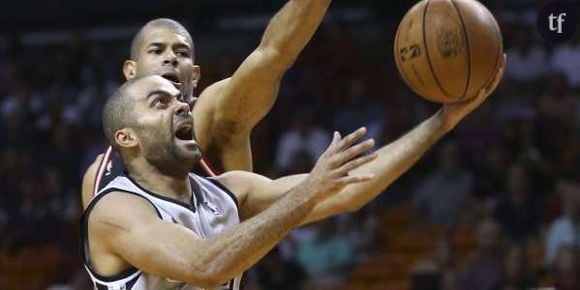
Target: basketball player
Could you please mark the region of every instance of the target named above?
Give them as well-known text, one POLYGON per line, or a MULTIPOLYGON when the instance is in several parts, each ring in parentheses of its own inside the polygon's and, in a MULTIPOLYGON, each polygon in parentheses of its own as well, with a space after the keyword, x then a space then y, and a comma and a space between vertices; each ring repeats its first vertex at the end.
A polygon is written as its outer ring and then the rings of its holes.
POLYGON ((274 180, 246 171, 232 171, 213 178, 206 179, 189 173, 189 169, 200 157, 193 133, 194 123, 187 104, 178 100, 180 92, 167 80, 159 76, 150 76, 130 81, 121 87, 108 101, 104 111, 104 128, 111 143, 120 152, 127 169, 127 174, 118 176, 93 198, 83 216, 83 251, 86 268, 98 289, 238 289, 241 274, 259 260, 293 227, 347 211, 355 211, 372 199, 409 168, 439 139, 457 125, 460 120, 482 103, 502 79, 505 57, 492 83, 481 89, 475 98, 465 102, 447 105, 403 137, 372 154, 357 157, 375 144, 372 139, 354 145, 365 133, 364 127, 343 139, 336 132, 333 141, 309 174, 289 176, 274 180))
POLYGON ((188 172, 201 156, 193 135, 194 121, 188 104, 179 101, 180 93, 169 81, 157 75, 130 80, 110 98, 105 106, 103 123, 107 137, 120 154, 127 169, 127 174, 118 176, 93 198, 83 216, 85 265, 98 289, 239 289, 240 274, 266 254, 290 229, 298 225, 311 213, 314 206, 338 192, 347 185, 370 180, 373 174, 347 174, 352 170, 376 158, 375 154, 357 157, 374 145, 372 139, 353 146, 363 135, 363 129, 343 139, 336 133, 330 146, 308 177, 292 189, 275 188, 279 185, 264 177, 245 171, 233 171, 211 179, 203 178, 188 172), (245 197, 252 193, 259 194, 269 192, 281 196, 280 189, 288 193, 261 213, 254 212, 257 205, 245 197))
MULTIPOLYGON (((218 173, 233 170, 252 170, 252 160, 250 144, 250 133, 253 128, 267 113, 273 105, 283 75, 291 66, 299 54, 312 37, 329 7, 331 0, 290 0, 271 20, 265 31, 258 48, 249 55, 231 77, 220 81, 210 86, 202 92, 192 111, 197 120, 194 130, 200 151, 209 162, 201 162, 202 167, 212 175, 209 163, 218 173)), ((182 91, 188 102, 193 103, 193 92, 201 75, 200 67, 195 64, 194 44, 191 36, 183 26, 171 19, 156 19, 148 23, 135 35, 131 45, 131 59, 125 62, 123 68, 124 76, 129 79, 154 73, 164 76, 182 91)), ((109 181, 124 170, 120 157, 110 147, 104 154, 99 156, 88 169, 83 178, 83 208, 87 203, 91 196, 109 181)))

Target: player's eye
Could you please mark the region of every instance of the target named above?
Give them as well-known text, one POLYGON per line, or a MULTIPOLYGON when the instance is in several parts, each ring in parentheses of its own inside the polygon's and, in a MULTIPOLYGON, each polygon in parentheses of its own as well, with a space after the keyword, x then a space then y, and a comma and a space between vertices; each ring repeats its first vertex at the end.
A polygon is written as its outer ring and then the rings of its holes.
POLYGON ((163 97, 157 97, 152 101, 151 106, 155 108, 161 108, 167 106, 169 102, 169 98, 163 97))
POLYGON ((190 55, 188 51, 182 50, 181 51, 177 51, 177 55, 181 57, 189 57, 190 55))
POLYGON ((154 54, 158 55, 162 53, 162 50, 158 48, 152 48, 154 49, 150 49, 149 52, 150 54, 154 54))

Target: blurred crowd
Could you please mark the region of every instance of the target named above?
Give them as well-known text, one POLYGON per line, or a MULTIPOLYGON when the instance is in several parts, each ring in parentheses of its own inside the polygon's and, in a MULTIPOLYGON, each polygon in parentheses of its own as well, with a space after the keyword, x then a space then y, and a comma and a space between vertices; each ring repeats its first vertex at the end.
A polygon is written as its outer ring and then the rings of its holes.
MULTIPOLYGON (((580 101, 580 32, 572 41, 556 46, 545 44, 536 32, 534 13, 538 7, 525 1, 498 1, 490 4, 502 28, 508 65, 504 81, 487 102, 433 148, 420 162, 375 200, 361 210, 297 229, 245 276, 245 289, 367 289, 371 279, 375 289, 384 289, 398 281, 403 289, 479 290, 520 289, 551 285, 561 289, 580 289, 580 101), (395 278, 383 276, 385 284, 362 275, 365 265, 380 273, 387 271, 389 261, 401 256, 412 263, 395 278), (411 229, 426 246, 411 258, 392 244, 411 229), (398 231, 396 219, 408 216, 398 231), (400 216, 391 214, 403 207, 400 216)), ((83 171, 107 145, 101 129, 101 109, 108 94, 121 83, 121 63, 128 55, 129 41, 94 42, 75 30, 66 44, 26 46, 16 37, 0 37, 0 289, 90 289, 78 255, 78 222, 80 214, 80 187, 83 171)), ((254 170, 273 178, 288 174, 308 172, 327 145, 334 129, 344 134, 364 125, 380 146, 392 142, 440 108, 417 97, 400 81, 392 55, 392 42, 398 19, 380 16, 357 23, 336 20, 326 22, 284 79, 279 96, 271 113, 253 131, 254 170)), ((203 69, 202 88, 231 74, 256 44, 259 30, 244 43, 246 51, 221 49, 217 57, 207 57, 199 50, 197 61, 203 69)), ((204 37, 194 37, 195 42, 204 42, 204 37)))

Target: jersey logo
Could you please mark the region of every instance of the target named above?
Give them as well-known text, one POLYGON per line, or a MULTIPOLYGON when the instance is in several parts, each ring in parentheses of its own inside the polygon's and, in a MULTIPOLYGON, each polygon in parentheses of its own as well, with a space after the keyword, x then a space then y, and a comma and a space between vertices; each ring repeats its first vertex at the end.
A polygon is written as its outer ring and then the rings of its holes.
POLYGON ((214 204, 209 201, 205 201, 203 202, 206 207, 211 210, 211 211, 214 215, 219 216, 223 215, 223 213, 221 209, 214 204))

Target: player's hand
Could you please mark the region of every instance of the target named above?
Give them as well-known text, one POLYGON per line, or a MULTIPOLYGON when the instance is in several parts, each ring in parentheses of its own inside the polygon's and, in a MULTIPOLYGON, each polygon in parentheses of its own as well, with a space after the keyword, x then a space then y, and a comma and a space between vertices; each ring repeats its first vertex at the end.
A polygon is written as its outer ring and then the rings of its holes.
POLYGON ((473 98, 469 100, 461 102, 448 104, 444 105, 440 112, 443 118, 444 126, 448 129, 454 128, 461 120, 484 102, 491 93, 493 93, 501 81, 505 70, 507 57, 505 53, 502 58, 501 63, 496 72, 495 76, 488 85, 480 89, 477 95, 473 98))
POLYGON ((374 146, 374 140, 370 139, 356 144, 366 133, 366 128, 363 127, 341 139, 339 132, 335 132, 331 143, 325 152, 321 155, 313 169, 307 178, 304 182, 304 186, 314 194, 317 201, 323 200, 328 197, 340 191, 346 186, 350 184, 364 182, 372 179, 374 174, 349 174, 349 172, 371 161, 377 157, 376 153, 359 156, 366 152, 374 146))

